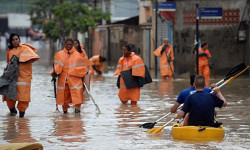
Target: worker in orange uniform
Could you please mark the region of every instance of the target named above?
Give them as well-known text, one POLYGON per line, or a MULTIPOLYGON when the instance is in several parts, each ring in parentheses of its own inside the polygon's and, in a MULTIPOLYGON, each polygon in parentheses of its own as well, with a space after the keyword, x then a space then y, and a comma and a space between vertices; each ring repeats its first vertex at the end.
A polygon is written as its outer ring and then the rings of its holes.
POLYGON ((121 102, 125 104, 129 101, 127 100, 131 100, 131 104, 133 105, 137 104, 137 100, 138 102, 140 98, 140 87, 144 86, 143 85, 143 80, 140 79, 143 79, 145 76, 145 68, 143 60, 133 52, 132 53, 131 47, 127 44, 122 47, 122 50, 123 56, 119 59, 117 67, 114 75, 119 75, 119 79, 118 79, 120 84, 119 87, 119 91, 118 95, 119 97, 121 102), (121 72, 130 69, 132 69, 132 76, 138 77, 139 79, 139 83, 138 87, 136 87, 129 89, 126 88, 124 81, 121 75, 121 72))
POLYGON ((154 51, 154 55, 158 57, 160 57, 160 67, 161 77, 162 79, 166 79, 166 77, 169 77, 167 78, 172 79, 174 75, 174 67, 173 63, 174 57, 174 53, 172 47, 170 46, 168 38, 165 38, 164 41, 164 43, 154 51))
POLYGON ((104 65, 106 61, 106 58, 101 56, 102 55, 96 55, 90 58, 90 74, 93 75, 95 74, 95 72, 99 75, 101 75, 103 72, 104 65))
POLYGON ((9 45, 7 53, 7 63, 10 61, 13 55, 19 57, 19 73, 17 83, 16 82, 17 88, 17 98, 15 99, 8 99, 7 97, 3 97, 3 100, 7 102, 8 107, 10 110, 11 115, 13 115, 17 114, 17 111, 15 107, 16 103, 16 101, 18 101, 17 108, 19 111, 19 116, 20 118, 24 117, 25 112, 29 105, 30 100, 31 102, 30 95, 31 88, 32 70, 32 63, 35 61, 39 60, 39 57, 36 52, 38 51, 35 48, 28 44, 21 44, 20 42, 20 38, 18 34, 12 33, 10 36, 9 41, 9 45))
POLYGON ((87 61, 85 62, 88 62, 88 57, 85 50, 84 51, 84 46, 81 44, 80 44, 79 40, 75 39, 74 40, 74 47, 81 55, 82 53, 83 58, 87 61))
POLYGON ((85 76, 88 71, 86 64, 86 61, 82 56, 73 46, 74 42, 72 38, 67 38, 65 41, 65 45, 64 49, 56 53, 54 59, 54 66, 52 71, 51 72, 52 76, 58 76, 57 93, 57 103, 58 105, 62 105, 63 110, 65 114, 68 113, 69 104, 72 103, 75 105, 75 112, 76 114, 80 114, 80 109, 81 105, 83 102, 83 82, 82 78, 85 76))
POLYGON ((200 75, 204 75, 206 83, 205 86, 208 87, 209 87, 209 83, 210 73, 209 63, 211 59, 211 55, 209 50, 208 49, 208 45, 205 41, 204 43, 202 43, 201 47, 198 52, 199 64, 199 73, 200 75))

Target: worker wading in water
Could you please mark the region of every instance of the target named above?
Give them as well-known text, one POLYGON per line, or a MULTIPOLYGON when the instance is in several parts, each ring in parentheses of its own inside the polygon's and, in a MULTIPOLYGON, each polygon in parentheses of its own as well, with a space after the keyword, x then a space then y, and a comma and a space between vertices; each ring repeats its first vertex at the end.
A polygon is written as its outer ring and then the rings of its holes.
POLYGON ((83 102, 83 79, 86 74, 88 70, 86 66, 86 61, 83 57, 73 46, 74 42, 72 38, 67 38, 65 42, 65 46, 64 49, 56 53, 54 59, 54 68, 51 72, 52 76, 58 76, 57 93, 57 104, 62 106, 64 113, 68 113, 69 104, 72 103, 75 105, 75 113, 80 114, 80 109, 81 105, 83 102))
POLYGON ((122 48, 122 50, 123 56, 119 59, 117 67, 114 75, 119 75, 119 91, 118 95, 120 99, 121 102, 125 104, 129 101, 127 100, 131 100, 131 104, 137 104, 137 100, 138 102, 140 98, 140 87, 144 86, 143 85, 143 79, 145 76, 145 68, 143 60, 133 52, 131 51, 131 47, 128 45, 124 45, 122 48), (128 70, 131 69, 132 69, 132 76, 138 77, 139 84, 138 87, 136 87, 129 89, 126 88, 124 81, 120 73, 123 71, 128 70))
POLYGON ((3 97, 3 100, 6 101, 8 106, 10 110, 11 115, 13 115, 17 114, 17 111, 15 107, 16 103, 16 101, 18 101, 17 108, 19 111, 19 116, 20 118, 24 117, 25 112, 28 107, 31 100, 30 95, 31 88, 32 70, 32 63, 35 61, 39 60, 39 56, 36 54, 37 50, 32 46, 26 43, 24 44, 20 44, 20 38, 18 34, 12 33, 10 36, 9 40, 10 44, 7 51, 7 62, 8 64, 14 54, 16 56, 19 58, 19 72, 18 79, 16 83, 17 89, 17 98, 15 99, 8 99, 7 97, 3 97))
POLYGON ((174 75, 173 76, 174 72, 174 67, 173 63, 174 57, 174 53, 172 47, 170 46, 168 38, 165 38, 164 41, 163 45, 162 45, 155 50, 154 53, 155 56, 160 57, 160 67, 161 77, 162 79, 166 79, 167 76, 170 79, 172 79, 174 75))
POLYGON ((106 61, 106 58, 99 55, 96 55, 90 58, 90 74, 93 75, 96 73, 99 75, 101 75, 103 73, 103 69, 106 61))
POLYGON ((210 81, 209 83, 210 77, 210 64, 212 67, 211 59, 211 55, 209 50, 208 49, 208 45, 205 41, 203 44, 202 42, 201 48, 200 48, 198 53, 199 61, 199 74, 204 76, 205 78, 205 87, 209 87, 210 81))

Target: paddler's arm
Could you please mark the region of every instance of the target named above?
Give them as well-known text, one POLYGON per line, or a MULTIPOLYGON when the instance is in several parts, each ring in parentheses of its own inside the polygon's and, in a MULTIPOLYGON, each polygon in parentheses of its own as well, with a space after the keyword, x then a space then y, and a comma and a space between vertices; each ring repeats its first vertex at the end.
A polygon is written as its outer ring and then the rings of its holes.
POLYGON ((171 113, 175 113, 177 109, 180 105, 178 102, 175 102, 173 106, 171 108, 171 113))
POLYGON ((218 87, 215 87, 213 90, 215 95, 220 99, 225 102, 223 104, 222 106, 224 107, 227 106, 227 101, 226 100, 220 91, 218 87))

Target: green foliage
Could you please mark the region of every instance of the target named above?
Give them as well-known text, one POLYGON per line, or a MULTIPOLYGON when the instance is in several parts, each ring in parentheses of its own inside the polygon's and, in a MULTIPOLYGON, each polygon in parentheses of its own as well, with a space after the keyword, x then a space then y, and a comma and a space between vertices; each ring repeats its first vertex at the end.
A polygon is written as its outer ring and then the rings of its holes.
POLYGON ((69 36, 69 35, 72 31, 81 32, 83 33, 87 31, 89 27, 96 28, 97 24, 95 23, 103 19, 110 21, 110 14, 108 13, 103 13, 100 8, 94 9, 92 9, 83 4, 77 3, 71 3, 70 1, 66 1, 60 4, 58 0, 38 0, 33 3, 31 10, 31 20, 33 25, 38 25, 43 31, 46 35, 46 37, 55 41, 55 40, 59 39, 62 35, 61 31, 63 30, 65 34, 65 36, 69 36), (61 29, 60 23, 64 22, 64 29, 61 29))

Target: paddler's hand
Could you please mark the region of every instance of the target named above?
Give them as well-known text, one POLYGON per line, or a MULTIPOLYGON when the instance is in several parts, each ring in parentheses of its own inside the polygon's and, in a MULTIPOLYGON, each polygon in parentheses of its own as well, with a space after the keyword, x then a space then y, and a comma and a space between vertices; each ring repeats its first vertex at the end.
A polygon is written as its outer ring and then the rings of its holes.
POLYGON ((213 89, 216 87, 216 84, 214 83, 210 85, 210 88, 213 89))
POLYGON ((213 92, 216 96, 220 91, 218 87, 214 87, 213 90, 215 92, 213 92))

